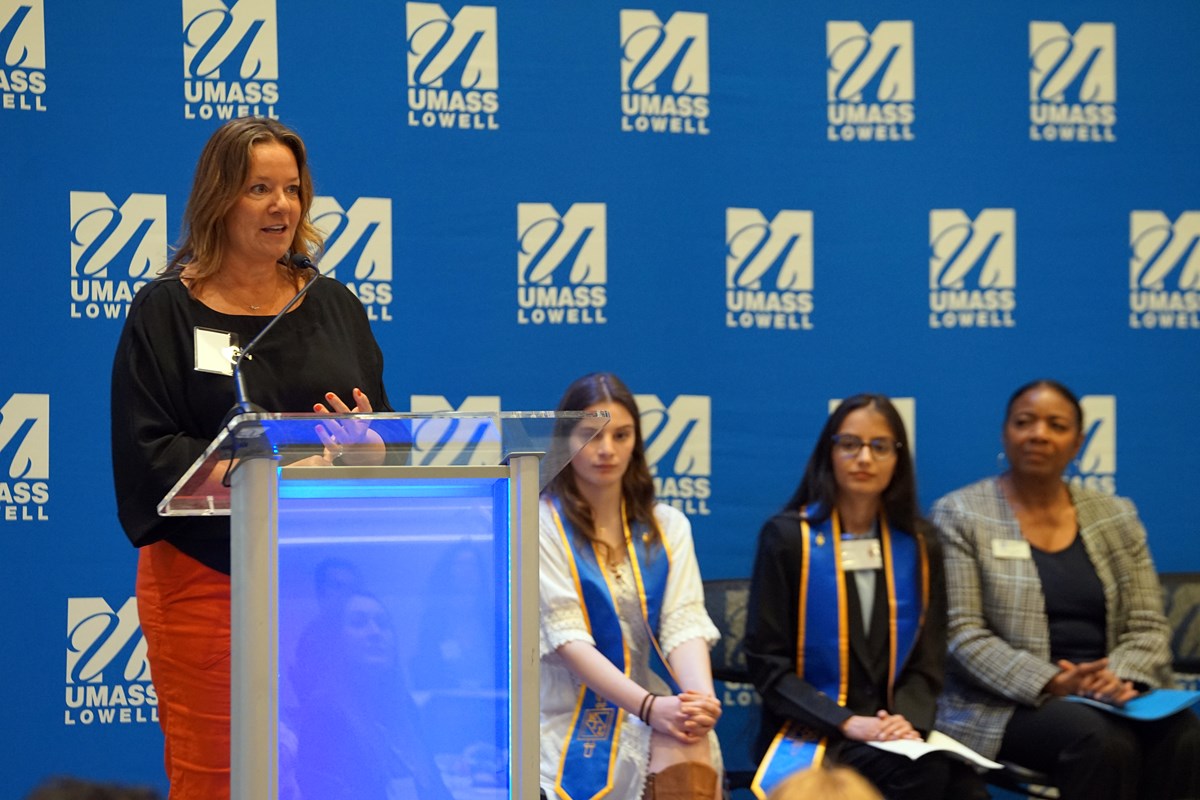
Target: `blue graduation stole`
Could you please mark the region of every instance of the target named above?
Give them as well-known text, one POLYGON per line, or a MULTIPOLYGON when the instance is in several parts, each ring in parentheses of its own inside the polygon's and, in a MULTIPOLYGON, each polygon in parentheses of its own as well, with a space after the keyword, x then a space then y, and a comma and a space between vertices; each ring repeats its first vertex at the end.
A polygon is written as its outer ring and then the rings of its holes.
MULTIPOLYGON (((583 684, 578 697, 570 731, 564 746, 555 786, 555 795, 562 800, 593 800, 607 795, 612 789, 612 777, 623 718, 621 710, 583 684)), ((628 646, 623 639, 607 566, 594 542, 572 529, 556 498, 550 506, 562 541, 584 614, 585 622, 600 652, 629 677, 630 669, 628 646)), ((680 690, 657 643, 657 634, 670 566, 670 554, 665 542, 652 551, 647 547, 644 523, 631 526, 623 505, 624 537, 651 644, 650 666, 676 693, 680 690)))
MULTIPOLYGON (((800 515, 802 559, 798 596, 797 675, 844 706, 848 692, 850 644, 845 574, 841 565, 841 524, 837 510, 815 530, 809 525, 804 508, 800 515), (831 614, 826 598, 836 598, 836 614, 831 614)), ((894 687, 896 678, 914 648, 923 623, 929 595, 929 570, 926 551, 917 537, 901 531, 891 532, 882 513, 879 526, 883 560, 883 574, 887 593, 889 657, 887 686, 889 706, 894 705, 894 687)), ((828 742, 791 721, 782 726, 760 764, 751 789, 762 800, 783 779, 802 769, 821 764, 828 742)))

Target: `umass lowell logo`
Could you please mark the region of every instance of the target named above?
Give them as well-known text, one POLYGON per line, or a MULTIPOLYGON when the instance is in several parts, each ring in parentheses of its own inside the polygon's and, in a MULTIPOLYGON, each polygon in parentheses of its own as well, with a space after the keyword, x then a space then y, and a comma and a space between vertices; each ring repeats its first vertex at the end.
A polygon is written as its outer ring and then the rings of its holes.
POLYGON ((1116 397, 1112 395, 1087 395, 1080 398, 1084 416, 1084 441, 1076 459, 1066 472, 1069 482, 1109 494, 1116 494, 1117 445, 1116 397))
POLYGON ((1116 29, 1114 23, 1082 23, 1073 34, 1060 22, 1032 21, 1029 28, 1030 86, 1030 139, 1037 141, 1116 141, 1116 29))
POLYGON ((604 324, 607 284, 606 206, 602 203, 574 203, 562 215, 549 203, 519 203, 517 211, 518 249, 518 324, 604 324))
POLYGON ((929 280, 930 302, 929 327, 934 329, 1015 327, 1013 314, 1016 304, 1015 213, 1014 209, 984 209, 972 220, 962 209, 935 209, 930 212, 930 247, 929 280))
POLYGON ((0 0, 0 109, 45 111, 46 68, 43 0, 0 0))
POLYGON ((393 258, 392 211, 390 198, 359 197, 347 208, 331 196, 316 196, 310 210, 311 223, 325 236, 325 247, 319 268, 329 276, 340 280, 362 301, 370 320, 384 322, 392 320, 390 305, 392 301, 393 258))
POLYGON ((500 396, 467 396, 457 408, 443 396, 425 395, 413 395, 410 402, 411 412, 419 414, 433 414, 452 413, 456 416, 414 421, 413 432, 412 464, 421 466, 436 465, 442 466, 495 465, 502 461, 500 434, 495 417, 501 410, 500 396))
POLYGON ((247 116, 264 116, 276 118, 275 104, 280 100, 275 0, 182 0, 185 119, 224 120, 247 116))
POLYGON ((407 2, 406 7, 407 41, 408 123, 411 127, 498 130, 499 94, 499 78, 497 12, 495 7, 465 5, 451 18, 439 3, 407 2))
POLYGON ((700 12, 674 12, 664 24, 654 11, 625 9, 620 12, 622 131, 707 135, 710 106, 708 15, 700 12))
POLYGON ((1200 211, 1184 211, 1172 222, 1164 212, 1157 210, 1138 210, 1130 214, 1130 304, 1129 327, 1141 329, 1200 329, 1200 211))
POLYGON ((64 725, 126 724, 158 721, 157 698, 146 656, 146 643, 141 633, 135 598, 127 598, 116 611, 103 597, 74 597, 67 600, 66 650, 66 676, 64 725))
POLYGON ((48 520, 49 484, 49 394, 12 394, 0 409, 0 518, 5 522, 48 520))
POLYGON ((689 515, 709 515, 708 501, 711 497, 711 397, 698 395, 680 395, 667 407, 657 395, 636 395, 646 447, 646 455, 653 478, 658 499, 673 506, 689 515))
POLYGON ((915 97, 913 27, 912 21, 883 21, 870 32, 858 21, 828 21, 826 28, 827 77, 827 140, 832 141, 909 141, 915 138, 912 129, 915 119, 915 97))
POLYGON ((812 330, 811 314, 813 309, 813 274, 812 211, 781 210, 769 222, 759 209, 728 208, 726 214, 726 327, 790 330, 812 330))
POLYGON ((74 192, 70 194, 71 303, 69 316, 74 319, 120 318, 125 316, 134 294, 164 268, 167 254, 165 195, 132 193, 119 207, 105 192, 74 192))

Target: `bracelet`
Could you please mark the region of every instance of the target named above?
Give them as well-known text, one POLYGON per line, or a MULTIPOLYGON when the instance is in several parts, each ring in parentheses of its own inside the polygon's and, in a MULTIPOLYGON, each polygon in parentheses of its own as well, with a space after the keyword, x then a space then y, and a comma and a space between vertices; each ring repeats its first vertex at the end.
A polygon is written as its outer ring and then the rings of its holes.
POLYGON ((638 717, 641 721, 646 722, 646 711, 647 705, 651 700, 654 695, 648 691, 641 702, 638 713, 638 717))
POLYGON ((646 711, 645 719, 643 720, 647 726, 651 726, 651 721, 650 723, 654 702, 658 696, 651 694, 650 701, 646 711))

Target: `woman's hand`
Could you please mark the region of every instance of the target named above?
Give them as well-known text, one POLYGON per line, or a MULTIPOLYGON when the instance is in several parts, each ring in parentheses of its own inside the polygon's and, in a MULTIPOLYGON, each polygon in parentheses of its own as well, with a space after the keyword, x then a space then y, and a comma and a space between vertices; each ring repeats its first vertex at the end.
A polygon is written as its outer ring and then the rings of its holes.
POLYGON ((1056 664, 1061 671, 1046 684, 1045 691, 1053 696, 1062 697, 1074 694, 1085 696, 1085 687, 1098 683, 1102 685, 1108 685, 1103 676, 1104 672, 1111 676, 1107 669, 1107 659, 1104 658, 1089 662, 1075 663, 1065 660, 1059 660, 1056 664))
MULTIPOLYGON (((354 464, 377 464, 382 462, 383 443, 379 435, 371 430, 369 420, 326 420, 316 426, 315 430, 325 449, 322 457, 330 463, 339 458, 354 464)), ((373 411, 369 398, 357 387, 352 390, 356 405, 351 409, 336 393, 328 392, 325 396, 328 406, 322 403, 313 404, 314 412, 322 414, 365 414, 373 411)))
MULTIPOLYGON (((1081 696, 1118 706, 1122 706, 1127 702, 1137 696, 1138 692, 1134 688, 1132 682, 1124 681, 1104 666, 1081 676, 1076 692, 1081 696)), ((1060 662, 1060 668, 1066 662, 1060 662)), ((1089 662, 1094 665, 1099 662, 1089 662)), ((1108 664, 1105 658, 1103 663, 1108 664)))
POLYGON ((714 697, 708 697, 692 692, 684 692, 679 695, 670 695, 658 696, 650 710, 648 722, 651 728, 686 744, 691 744, 703 737, 711 730, 720 714, 719 701, 714 697))
POLYGON ((902 715, 890 713, 880 709, 874 717, 855 715, 846 720, 841 726, 842 733, 849 739, 862 742, 899 740, 904 739, 921 739, 922 737, 902 715))
POLYGON ((721 702, 715 696, 692 691, 685 691, 678 695, 681 702, 681 710, 685 717, 684 729, 698 736, 702 736, 714 728, 722 712, 721 702))
POLYGON ((1139 693, 1134 687, 1132 681, 1123 681, 1113 673, 1108 673, 1110 679, 1103 688, 1085 690, 1083 696, 1087 697, 1119 707, 1123 706, 1131 700, 1137 697, 1139 693))
POLYGON ((1059 698, 1074 694, 1118 706, 1123 705, 1139 694, 1130 681, 1124 681, 1114 673, 1107 669, 1107 657, 1093 661, 1076 664, 1066 660, 1057 661, 1060 671, 1045 687, 1046 692, 1059 698))

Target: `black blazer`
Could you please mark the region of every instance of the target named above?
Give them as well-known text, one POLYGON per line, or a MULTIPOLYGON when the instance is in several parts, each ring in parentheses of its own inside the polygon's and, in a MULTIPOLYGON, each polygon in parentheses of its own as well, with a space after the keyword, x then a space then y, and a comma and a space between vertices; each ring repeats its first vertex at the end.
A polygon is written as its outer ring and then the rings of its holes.
MULTIPOLYGON (((856 581, 846 579, 850 643, 849 682, 846 704, 842 705, 796 675, 798 594, 802 552, 798 511, 780 513, 767 522, 760 533, 748 604, 745 649, 750 675, 763 700, 762 724, 756 744, 756 754, 760 759, 785 721, 792 720, 829 739, 833 753, 844 740, 838 727, 853 715, 874 715, 880 708, 903 715, 916 728, 926 734, 933 728, 937 696, 941 687, 946 647, 944 574, 935 539, 929 532, 923 538, 930 568, 930 599, 923 626, 915 646, 896 680, 894 702, 889 708, 887 687, 888 667, 888 614, 886 589, 881 572, 872 609, 871 636, 864 633, 856 581)), ((827 604, 830 613, 836 613, 835 598, 808 597, 808 602, 827 604)))

